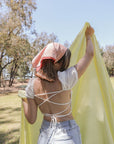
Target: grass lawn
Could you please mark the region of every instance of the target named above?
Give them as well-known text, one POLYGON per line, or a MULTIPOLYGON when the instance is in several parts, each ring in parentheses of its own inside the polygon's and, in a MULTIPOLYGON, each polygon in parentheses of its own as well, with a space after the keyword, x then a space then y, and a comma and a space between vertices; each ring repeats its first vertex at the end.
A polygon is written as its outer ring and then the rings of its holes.
MULTIPOLYGON (((1 96, 0 99, 0 144, 19 144, 19 134, 21 114, 21 101, 19 97, 18 99, 17 93, 13 93, 11 94, 10 94, 6 96, 1 96)), ((114 89, 114 77, 112 79, 111 77, 111 81, 114 89)))
POLYGON ((21 102, 20 97, 19 99, 16 93, 12 93, 7 96, 1 96, 0 99, 0 144, 19 144, 19 136, 20 120, 21 110, 20 105, 21 107, 21 102))

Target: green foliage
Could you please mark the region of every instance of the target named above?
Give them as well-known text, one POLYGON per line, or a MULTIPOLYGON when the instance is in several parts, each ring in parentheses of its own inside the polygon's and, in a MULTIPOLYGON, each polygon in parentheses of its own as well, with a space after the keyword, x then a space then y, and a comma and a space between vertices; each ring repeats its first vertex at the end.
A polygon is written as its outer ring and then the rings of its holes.
POLYGON ((30 73, 29 66, 28 67, 27 63, 24 63, 20 64, 17 74, 20 78, 24 78, 25 80, 25 76, 29 73, 30 73))
POLYGON ((5 0, 7 6, 10 8, 11 12, 13 12, 13 16, 16 16, 18 18, 22 25, 24 25, 29 28, 30 28, 32 23, 33 23, 32 15, 33 9, 34 11, 37 7, 36 6, 36 0, 8 0, 10 1, 5 0))
POLYGON ((104 53, 103 48, 100 48, 101 57, 102 56, 103 56, 104 53))
POLYGON ((110 76, 114 76, 114 46, 106 46, 105 50, 103 54, 103 58, 108 72, 110 76))
POLYGON ((49 43, 54 42, 58 42, 58 38, 54 33, 48 34, 46 32, 42 32, 39 34, 37 34, 37 36, 34 42, 33 41, 33 46, 34 48, 37 52, 43 48, 49 43))
POLYGON ((35 34, 33 33, 34 29, 32 27, 33 21, 32 16, 32 12, 36 9, 36 5, 35 0, 8 0, 10 1, 4 0, 4 4, 7 6, 8 12, 6 16, 4 17, 0 17, 1 22, 0 33, 0 38, 1 36, 0 43, 0 56, 1 54, 0 61, 0 77, 3 70, 3 69, 7 68, 7 70, 10 74, 10 77, 9 86, 12 86, 13 81, 15 77, 17 74, 21 77, 23 77, 31 71, 29 70, 32 70, 31 62, 33 58, 38 52, 40 50, 46 45, 51 42, 58 41, 57 36, 53 34, 54 33, 48 35, 47 33, 43 32, 41 34, 37 34, 36 32, 36 38, 33 43, 33 45, 30 44, 28 38, 29 37, 25 34, 25 30, 30 31, 31 31, 31 34, 35 34))
MULTIPOLYGON (((0 38, 1 36, 0 43, 0 87, 1 85, 1 76, 3 69, 4 69, 10 64, 9 69, 10 67, 10 74, 11 86, 14 79, 20 64, 26 61, 27 61, 28 55, 32 54, 31 53, 31 46, 28 40, 27 35, 24 34, 24 30, 26 29, 31 30, 30 28, 31 28, 33 23, 32 14, 33 10, 37 9, 36 8, 36 4, 34 0, 8 0, 10 1, 5 0, 0 3, 4 3, 7 8, 8 12, 4 17, 0 17, 0 38)), ((0 6, 2 7, 3 5, 1 4, 0 6)))

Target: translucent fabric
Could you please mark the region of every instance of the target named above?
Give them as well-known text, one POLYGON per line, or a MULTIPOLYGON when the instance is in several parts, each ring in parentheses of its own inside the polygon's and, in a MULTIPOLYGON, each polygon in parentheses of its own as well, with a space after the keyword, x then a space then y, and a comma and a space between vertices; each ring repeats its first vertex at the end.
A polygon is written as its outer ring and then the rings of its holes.
MULTIPOLYGON (((114 144, 114 92, 104 63, 102 58, 100 54, 98 42, 97 41, 95 35, 92 38, 95 50, 95 54, 94 57, 83 76, 79 79, 77 83, 73 89, 72 102, 72 110, 74 118, 79 126, 80 128, 81 136, 82 140, 82 144, 114 144)), ((33 125, 29 124, 25 118, 23 109, 23 105, 22 108, 21 119, 20 140, 20 144, 37 144, 38 137, 40 128, 41 126, 43 116, 39 110, 38 109, 37 120, 33 125)), ((86 23, 84 27, 77 36, 72 45, 70 49, 72 53, 71 66, 77 63, 78 63, 79 59, 84 56, 86 47, 85 31, 88 25, 90 24, 86 23)))

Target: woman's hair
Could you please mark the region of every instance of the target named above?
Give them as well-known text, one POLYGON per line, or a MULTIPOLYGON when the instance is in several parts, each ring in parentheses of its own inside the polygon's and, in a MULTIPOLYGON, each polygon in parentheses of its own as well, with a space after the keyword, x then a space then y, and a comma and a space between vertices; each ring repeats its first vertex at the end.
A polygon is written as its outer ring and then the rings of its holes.
POLYGON ((56 71, 54 67, 54 60, 50 59, 46 59, 42 61, 42 66, 41 70, 42 70, 44 74, 46 74, 47 77, 52 79, 55 80, 56 78, 56 71))
MULTIPOLYGON (((50 59, 46 59, 42 61, 42 68, 41 68, 43 72, 44 73, 50 78, 54 80, 57 78, 56 69, 55 71, 54 64, 54 60, 50 59)), ((71 53, 69 49, 68 48, 62 58, 58 61, 55 63, 61 63, 61 69, 58 71, 63 71, 67 69, 70 63, 71 53)))
POLYGON ((60 71, 63 71, 67 69, 70 63, 71 53, 69 49, 68 48, 62 58, 58 61, 58 63, 62 63, 62 65, 60 71))

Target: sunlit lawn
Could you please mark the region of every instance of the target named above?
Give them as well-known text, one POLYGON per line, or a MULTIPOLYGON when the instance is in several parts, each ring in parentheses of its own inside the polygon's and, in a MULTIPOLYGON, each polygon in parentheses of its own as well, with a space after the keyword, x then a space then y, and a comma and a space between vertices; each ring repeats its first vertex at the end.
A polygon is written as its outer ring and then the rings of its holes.
MULTIPOLYGON (((13 94, 10 94, 6 96, 1 96, 0 99, 0 144, 19 144, 19 134, 21 114, 21 110, 20 105, 21 107, 21 102, 20 97, 19 99, 16 93, 13 94)), ((111 81, 114 89, 114 77, 112 79, 111 77, 111 81)))
POLYGON ((21 102, 20 98, 18 98, 17 94, 10 94, 7 96, 1 96, 0 99, 0 144, 18 144, 19 142, 19 135, 20 121, 21 107, 20 109, 21 102))

